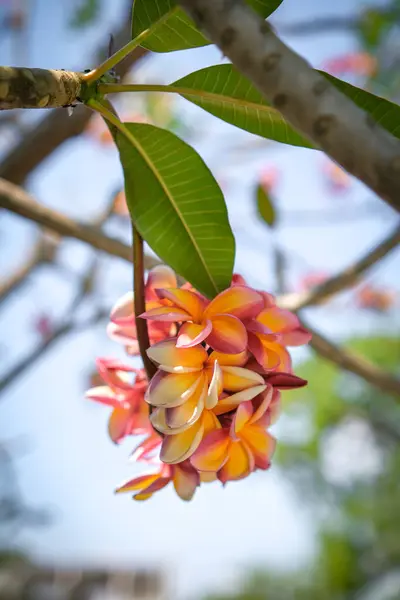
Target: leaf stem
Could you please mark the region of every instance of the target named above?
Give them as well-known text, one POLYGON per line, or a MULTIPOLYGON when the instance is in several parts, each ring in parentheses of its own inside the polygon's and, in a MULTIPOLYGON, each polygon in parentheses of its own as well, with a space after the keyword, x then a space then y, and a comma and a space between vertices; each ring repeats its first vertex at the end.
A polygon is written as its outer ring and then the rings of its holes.
POLYGON ((172 13, 176 11, 179 7, 175 7, 163 15, 159 20, 155 22, 147 29, 142 32, 110 57, 93 70, 83 76, 84 81, 92 83, 98 80, 120 62, 137 47, 141 45, 144 40, 160 25, 170 17, 172 13))
POLYGON ((147 321, 138 316, 146 311, 145 300, 144 267, 143 241, 132 220, 133 248, 134 270, 134 310, 136 327, 139 350, 149 382, 157 370, 155 366, 149 358, 146 351, 150 347, 150 343, 147 324, 147 321))

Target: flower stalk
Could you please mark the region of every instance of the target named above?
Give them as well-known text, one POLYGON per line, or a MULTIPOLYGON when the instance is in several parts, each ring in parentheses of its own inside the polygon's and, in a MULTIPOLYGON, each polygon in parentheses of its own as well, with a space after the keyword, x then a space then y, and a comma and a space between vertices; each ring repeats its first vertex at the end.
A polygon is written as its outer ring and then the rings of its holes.
POLYGON ((157 370, 154 364, 149 358, 147 354, 150 345, 147 321, 138 317, 146 311, 145 301, 144 265, 143 239, 132 222, 133 244, 134 272, 134 311, 137 333, 137 337, 140 354, 149 382, 157 370))

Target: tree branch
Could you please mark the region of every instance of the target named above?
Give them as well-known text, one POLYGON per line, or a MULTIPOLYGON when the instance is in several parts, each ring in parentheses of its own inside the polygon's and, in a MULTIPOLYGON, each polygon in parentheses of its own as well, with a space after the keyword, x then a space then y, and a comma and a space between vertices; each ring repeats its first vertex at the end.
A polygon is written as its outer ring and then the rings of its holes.
MULTIPOLYGON (((87 107, 80 105, 74 109, 73 113, 70 117, 66 111, 53 111, 20 141, 3 160, 0 166, 0 177, 21 185, 30 173, 57 148, 66 141, 81 134, 85 129, 93 113, 87 107)), ((139 47, 116 66, 116 73, 119 77, 123 77, 141 57, 148 51, 139 47)), ((114 37, 116 47, 123 47, 131 38, 131 28, 129 16, 132 8, 132 1, 130 1, 128 10, 122 27, 114 37)), ((97 55, 101 61, 107 53, 105 46, 97 55)))
POLYGON ((0 304, 2 303, 24 283, 28 276, 32 274, 35 269, 45 263, 50 262, 53 260, 57 246, 57 244, 43 236, 42 235, 35 245, 31 254, 23 265, 22 265, 4 281, 0 281, 0 304))
MULTIPOLYGON (((71 320, 58 326, 53 332, 15 365, 12 367, 0 381, 0 395, 8 388, 8 386, 20 377, 42 357, 62 338, 71 333, 75 333, 83 330, 97 323, 102 319, 108 316, 108 311, 98 311, 83 324, 78 324, 71 320)), ((74 312, 79 306, 87 294, 84 289, 80 289, 70 305, 74 312)))
POLYGON ((312 339, 309 344, 317 353, 345 370, 353 373, 359 376, 375 387, 386 393, 393 395, 400 399, 400 380, 386 372, 364 358, 353 353, 343 348, 337 346, 319 333, 302 320, 302 324, 312 335, 312 339))
POLYGON ((330 297, 355 284, 364 272, 386 256, 389 252, 398 247, 400 243, 400 227, 398 226, 393 232, 378 245, 370 251, 358 261, 337 275, 329 279, 312 290, 301 294, 297 293, 284 295, 278 298, 278 303, 280 307, 293 311, 297 311, 311 305, 319 304, 326 300, 330 297))
POLYGON ((59 108, 73 105, 78 102, 83 82, 83 73, 68 71, 8 67, 0 66, 0 110, 23 108, 59 108))
MULTIPOLYGON (((29 220, 33 221, 66 237, 77 239, 97 249, 132 263, 133 259, 131 246, 125 244, 117 239, 109 237, 102 233, 99 228, 77 222, 74 220, 40 204, 33 199, 30 195, 21 188, 9 182, 0 179, 0 207, 4 208, 29 220)), ((145 258, 145 268, 148 269, 160 263, 157 259, 147 256, 145 258)))
POLYGON ((196 23, 244 75, 254 83, 267 99, 287 120, 346 170, 362 181, 395 209, 400 212, 400 142, 379 126, 377 122, 340 92, 302 58, 285 45, 275 34, 269 25, 241 0, 178 0, 179 4, 186 10, 196 23))

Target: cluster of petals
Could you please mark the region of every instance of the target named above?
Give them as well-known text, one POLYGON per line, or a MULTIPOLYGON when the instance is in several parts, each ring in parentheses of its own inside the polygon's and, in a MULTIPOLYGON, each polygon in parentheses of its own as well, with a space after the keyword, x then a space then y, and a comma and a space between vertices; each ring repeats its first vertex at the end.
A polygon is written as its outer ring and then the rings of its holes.
POLYGON ((92 388, 86 392, 86 398, 105 404, 113 409, 109 418, 108 427, 109 435, 113 442, 120 443, 127 435, 141 435, 152 429, 149 419, 149 408, 144 399, 148 383, 144 369, 136 369, 117 360, 104 358, 97 358, 96 363, 99 374, 105 385, 97 386, 92 388))
MULTIPOLYGON (((257 469, 269 469, 276 441, 268 430, 280 413, 281 391, 304 386, 308 382, 294 375, 287 347, 308 343, 310 335, 300 324, 296 315, 277 307, 273 295, 250 288, 240 275, 234 275, 231 287, 209 300, 188 285, 178 287, 176 276, 169 267, 156 267, 149 274, 145 290, 146 312, 140 316, 148 321, 150 344, 147 354, 158 370, 148 383, 144 372, 109 359, 98 359, 97 367, 106 385, 90 389, 86 396, 113 407, 109 427, 110 437, 117 443, 128 435, 145 435, 131 456, 131 460, 158 464, 152 472, 134 477, 117 488, 117 492, 133 492, 135 500, 145 500, 172 482, 177 493, 183 500, 190 500, 201 483, 218 480, 224 484, 244 478, 257 469)), ((133 304, 133 293, 122 297, 112 309, 108 332, 111 338, 123 344, 130 355, 139 354, 133 304)))

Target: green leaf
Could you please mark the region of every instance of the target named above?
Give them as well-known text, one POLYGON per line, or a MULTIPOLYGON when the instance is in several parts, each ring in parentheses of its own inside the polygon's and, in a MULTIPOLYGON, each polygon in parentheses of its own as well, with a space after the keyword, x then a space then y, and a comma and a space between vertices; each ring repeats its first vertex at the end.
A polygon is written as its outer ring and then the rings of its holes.
POLYGON ((130 140, 119 131, 115 136, 124 172, 127 203, 133 220, 139 232, 155 253, 203 294, 212 297, 231 285, 235 250, 235 242, 229 223, 224 197, 213 175, 194 149, 170 132, 147 124, 125 123, 130 135, 130 140))
POLYGON ((276 213, 270 196, 265 190, 263 186, 260 183, 257 187, 256 194, 257 207, 258 213, 265 223, 270 227, 274 227, 276 220, 276 213))
MULTIPOLYGON (((154 24, 167 13, 171 12, 170 17, 159 26, 145 41, 142 46, 154 52, 167 52, 199 47, 210 44, 209 40, 201 34, 194 23, 183 10, 176 6, 175 0, 134 0, 132 18, 132 37, 134 38, 154 24)), ((269 17, 279 6, 283 0, 247 0, 248 4, 264 18, 269 17)))
POLYGON ((232 64, 224 64, 205 68, 190 74, 168 86, 191 102, 223 120, 240 128, 263 137, 287 144, 311 148, 312 144, 290 126, 278 111, 269 105, 255 86, 246 78, 239 73, 232 64))
MULTIPOLYGON (((246 78, 239 73, 232 64, 223 64, 205 68, 190 74, 176 81, 169 86, 169 90, 177 92, 183 97, 217 117, 240 128, 262 137, 287 144, 309 148, 313 148, 312 144, 292 127, 279 112, 268 104, 255 86, 246 78)), ((368 113, 384 128, 400 140, 400 106, 390 101, 334 77, 322 71, 318 71, 340 91, 352 100, 355 104, 368 113)))
POLYGON ((400 139, 400 106, 386 99, 381 97, 343 81, 327 73, 320 71, 321 74, 326 78, 340 91, 348 97, 359 107, 371 115, 376 122, 382 127, 388 131, 397 138, 400 139))

